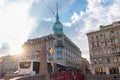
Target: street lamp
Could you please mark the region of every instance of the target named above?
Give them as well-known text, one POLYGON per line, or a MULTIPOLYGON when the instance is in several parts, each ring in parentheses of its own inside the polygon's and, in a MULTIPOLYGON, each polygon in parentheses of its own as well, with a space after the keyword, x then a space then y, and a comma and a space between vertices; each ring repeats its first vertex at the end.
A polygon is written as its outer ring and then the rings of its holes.
POLYGON ((50 61, 52 68, 52 72, 54 72, 54 66, 53 55, 54 51, 53 48, 49 48, 49 57, 48 55, 49 59, 48 60, 50 61))

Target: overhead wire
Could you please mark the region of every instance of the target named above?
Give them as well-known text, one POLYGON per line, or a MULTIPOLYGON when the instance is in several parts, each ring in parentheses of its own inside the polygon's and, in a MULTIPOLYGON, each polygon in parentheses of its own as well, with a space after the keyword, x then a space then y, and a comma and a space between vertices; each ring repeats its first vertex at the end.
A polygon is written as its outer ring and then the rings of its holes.
POLYGON ((55 14, 55 13, 47 4, 44 0, 41 0, 47 7, 52 13, 54 16, 55 14))

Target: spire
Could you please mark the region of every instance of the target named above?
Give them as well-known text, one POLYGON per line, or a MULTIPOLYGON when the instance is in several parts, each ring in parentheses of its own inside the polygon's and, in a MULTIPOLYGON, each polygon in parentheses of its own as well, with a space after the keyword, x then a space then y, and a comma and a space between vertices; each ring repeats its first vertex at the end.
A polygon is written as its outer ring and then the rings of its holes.
POLYGON ((56 3, 57 9, 56 17, 56 21, 59 21, 58 10, 58 3, 56 3))
POLYGON ((57 11, 56 15, 55 18, 56 16, 56 21, 53 27, 54 34, 60 34, 58 35, 63 34, 63 25, 60 23, 58 13, 58 3, 56 3, 57 11))

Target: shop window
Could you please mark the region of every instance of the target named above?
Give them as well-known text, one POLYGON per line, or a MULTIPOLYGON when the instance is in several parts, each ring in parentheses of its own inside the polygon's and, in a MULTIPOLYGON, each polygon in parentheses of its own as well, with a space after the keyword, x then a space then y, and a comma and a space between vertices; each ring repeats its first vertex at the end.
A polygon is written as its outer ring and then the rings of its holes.
POLYGON ((119 74, 119 70, 118 67, 113 67, 109 69, 110 74, 119 74))
POLYGON ((102 67, 97 67, 99 68, 95 68, 95 73, 98 74, 102 74, 103 72, 103 71, 102 67))

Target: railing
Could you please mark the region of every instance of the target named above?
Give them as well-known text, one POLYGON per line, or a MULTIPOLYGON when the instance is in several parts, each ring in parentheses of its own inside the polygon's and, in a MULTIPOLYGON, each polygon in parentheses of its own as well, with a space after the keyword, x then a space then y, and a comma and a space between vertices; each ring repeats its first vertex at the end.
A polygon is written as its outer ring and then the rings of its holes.
POLYGON ((83 73, 77 72, 56 72, 58 73, 54 73, 50 74, 50 80, 84 80, 84 76, 83 73))
POLYGON ((86 75, 86 80, 120 80, 120 74, 116 75, 118 74, 114 75, 98 75, 88 74, 90 75, 86 75))

